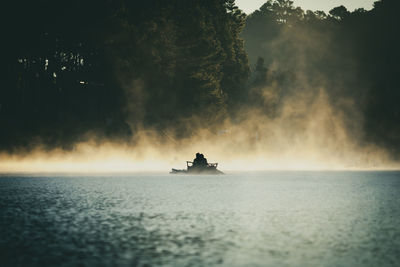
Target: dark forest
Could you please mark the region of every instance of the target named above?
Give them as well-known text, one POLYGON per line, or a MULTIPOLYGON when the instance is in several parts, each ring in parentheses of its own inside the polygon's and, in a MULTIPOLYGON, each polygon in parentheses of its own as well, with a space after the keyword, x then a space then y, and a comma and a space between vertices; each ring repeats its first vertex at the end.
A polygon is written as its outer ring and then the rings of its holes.
POLYGON ((280 116, 286 100, 299 94, 313 96, 322 87, 335 111, 343 115, 345 128, 359 145, 372 144, 384 148, 397 158, 400 151, 400 88, 397 79, 400 75, 400 31, 399 2, 394 0, 378 0, 371 11, 360 9, 351 12, 342 6, 333 9, 327 14, 321 11, 305 11, 294 6, 291 0, 269 0, 256 11, 248 16, 235 6, 234 0, 170 0, 130 1, 126 0, 68 1, 47 0, 35 1, 19 0, 5 5, 6 14, 5 51, 2 62, 3 81, 0 91, 0 151, 12 152, 34 149, 39 143, 47 149, 60 148, 70 151, 76 143, 91 139, 130 143, 137 132, 144 129, 153 129, 161 134, 167 131, 176 139, 189 137, 204 128, 217 133, 223 121, 240 124, 246 111, 255 109, 271 119, 280 116))

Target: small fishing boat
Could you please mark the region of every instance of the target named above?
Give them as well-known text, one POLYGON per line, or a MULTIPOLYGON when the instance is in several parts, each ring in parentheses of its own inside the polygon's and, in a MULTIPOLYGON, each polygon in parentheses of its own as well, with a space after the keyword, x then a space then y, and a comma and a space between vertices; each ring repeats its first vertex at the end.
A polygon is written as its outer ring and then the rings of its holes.
POLYGON ((185 170, 181 170, 172 168, 172 170, 169 174, 203 174, 214 175, 218 175, 225 174, 217 169, 218 165, 218 163, 207 163, 203 165, 197 165, 190 161, 187 161, 187 169, 185 170))

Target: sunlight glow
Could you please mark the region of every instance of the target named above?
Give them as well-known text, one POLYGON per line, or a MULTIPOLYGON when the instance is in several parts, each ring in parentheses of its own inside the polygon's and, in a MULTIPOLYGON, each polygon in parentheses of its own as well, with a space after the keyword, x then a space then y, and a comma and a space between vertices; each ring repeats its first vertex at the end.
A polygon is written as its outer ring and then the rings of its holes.
MULTIPOLYGON (((352 1, 336 0, 323 1, 317 0, 294 0, 294 6, 299 6, 305 10, 314 10, 312 11, 321 10, 327 13, 333 8, 338 6, 343 5, 351 11, 358 8, 364 8, 368 10, 371 9, 375 0, 350 0, 352 1)), ((268 0, 236 0, 237 6, 241 9, 247 14, 249 14, 258 9, 268 0)))

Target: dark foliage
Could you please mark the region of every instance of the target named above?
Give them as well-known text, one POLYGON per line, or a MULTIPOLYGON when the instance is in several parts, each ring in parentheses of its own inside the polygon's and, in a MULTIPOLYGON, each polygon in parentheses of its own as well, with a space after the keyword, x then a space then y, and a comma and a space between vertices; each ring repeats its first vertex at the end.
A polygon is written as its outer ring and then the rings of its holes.
POLYGON ((5 75, 0 95, 0 149, 12 149, 18 147, 27 147, 42 144, 49 148, 58 147, 71 148, 75 142, 85 140, 88 136, 127 141, 139 127, 150 127, 162 130, 174 125, 177 135, 189 134, 198 127, 205 127, 226 117, 228 112, 227 103, 233 104, 239 98, 249 73, 246 53, 239 35, 245 19, 244 15, 234 4, 233 0, 207 0, 203 1, 187 0, 164 1, 160 0, 140 1, 115 0, 77 1, 46 0, 34 1, 21 0, 6 4, 8 27, 6 57, 2 63, 5 75), (197 122, 189 125, 184 121, 197 115, 197 122))

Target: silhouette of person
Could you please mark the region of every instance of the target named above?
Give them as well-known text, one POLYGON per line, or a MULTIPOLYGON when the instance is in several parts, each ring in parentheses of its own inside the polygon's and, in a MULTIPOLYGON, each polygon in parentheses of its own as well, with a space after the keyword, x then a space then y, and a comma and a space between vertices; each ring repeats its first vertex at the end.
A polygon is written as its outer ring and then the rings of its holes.
POLYGON ((205 158, 203 154, 200 154, 200 163, 202 167, 207 167, 208 163, 206 158, 205 158))
POLYGON ((205 158, 203 154, 197 153, 196 152, 196 157, 193 161, 193 166, 199 168, 206 168, 208 165, 207 159, 205 158))
POLYGON ((193 161, 193 166, 197 166, 201 165, 201 155, 198 151, 198 153, 196 153, 196 157, 193 161))

